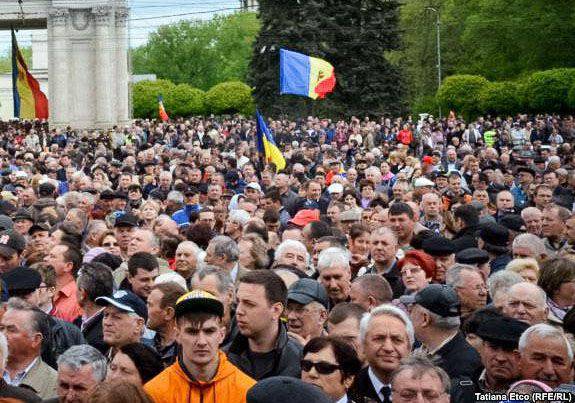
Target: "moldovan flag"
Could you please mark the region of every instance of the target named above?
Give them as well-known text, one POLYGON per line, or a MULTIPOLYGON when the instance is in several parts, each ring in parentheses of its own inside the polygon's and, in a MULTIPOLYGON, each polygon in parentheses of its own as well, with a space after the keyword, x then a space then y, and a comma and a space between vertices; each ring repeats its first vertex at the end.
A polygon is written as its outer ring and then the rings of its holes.
POLYGON ((41 90, 38 82, 29 71, 23 56, 19 48, 14 30, 12 30, 12 76, 14 107, 14 117, 22 119, 48 119, 49 115, 49 111, 48 100, 46 96, 41 90))
POLYGON ((284 169, 286 165, 286 162, 281 152, 275 143, 274 139, 267 126, 264 119, 260 113, 256 110, 257 120, 257 141, 258 151, 265 156, 266 162, 271 162, 275 164, 277 172, 284 169))
POLYGON ((158 96, 159 110, 159 117, 165 122, 169 120, 169 117, 167 113, 166 112, 163 102, 163 98, 160 94, 160 96, 158 96))
POLYGON ((308 56, 303 54, 283 49, 280 49, 280 93, 307 96, 314 99, 320 98, 321 99, 325 98, 326 94, 333 92, 336 84, 336 79, 333 66, 325 60, 308 56))

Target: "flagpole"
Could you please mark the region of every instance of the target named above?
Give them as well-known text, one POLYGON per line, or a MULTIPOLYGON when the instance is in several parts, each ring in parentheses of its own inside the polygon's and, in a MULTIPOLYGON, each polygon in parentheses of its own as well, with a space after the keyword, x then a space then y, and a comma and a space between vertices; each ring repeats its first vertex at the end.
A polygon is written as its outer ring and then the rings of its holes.
POLYGON ((13 100, 13 113, 15 118, 20 118, 19 107, 18 95, 17 82, 18 78, 17 55, 17 45, 15 33, 13 26, 11 26, 12 46, 12 78, 13 100))

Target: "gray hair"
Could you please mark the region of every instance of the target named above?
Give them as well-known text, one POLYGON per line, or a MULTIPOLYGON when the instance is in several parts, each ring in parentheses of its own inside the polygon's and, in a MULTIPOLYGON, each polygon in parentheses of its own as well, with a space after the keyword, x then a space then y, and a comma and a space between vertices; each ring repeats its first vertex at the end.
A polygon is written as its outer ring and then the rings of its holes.
POLYGON ((8 343, 6 337, 4 333, 0 332, 0 363, 1 367, 0 369, 5 370, 9 352, 8 349, 8 343))
POLYGON ((418 309, 422 309, 431 317, 432 326, 438 329, 447 330, 451 330, 459 328, 461 324, 461 320, 459 316, 451 317, 443 317, 430 311, 430 310, 418 304, 418 309))
POLYGON ((470 271, 478 273, 478 269, 470 265, 457 263, 452 266, 446 271, 446 275, 445 284, 450 285, 455 288, 463 286, 461 278, 461 273, 465 271, 470 271))
POLYGON ((517 273, 511 271, 505 270, 501 270, 488 277, 487 284, 489 294, 494 300, 499 292, 507 292, 510 287, 518 283, 524 282, 523 278, 517 273))
POLYGON ((391 228, 387 227, 379 227, 370 233, 372 238, 375 235, 381 235, 390 236, 393 240, 396 245, 398 245, 398 241, 396 235, 391 228))
POLYGON ((275 256, 275 261, 281 256, 289 249, 298 249, 305 253, 306 257, 306 262, 309 262, 310 257, 307 249, 304 244, 296 240, 289 239, 282 242, 276 249, 275 256))
POLYGON ((167 195, 167 200, 172 201, 179 203, 183 203, 184 201, 184 196, 182 192, 175 190, 171 190, 167 195))
POLYGON ((95 348, 87 344, 83 344, 77 345, 71 347, 58 357, 57 362, 58 368, 65 366, 70 368, 74 371, 79 371, 84 365, 92 365, 93 375, 94 379, 98 382, 102 382, 106 378, 107 364, 106 357, 95 348))
POLYGON ((329 268, 335 266, 343 266, 346 270, 350 270, 350 253, 345 249, 338 247, 329 247, 321 252, 318 258, 317 269, 320 273, 324 268, 329 268))
POLYGON ((229 272, 219 267, 207 265, 197 269, 192 278, 192 290, 195 286, 193 279, 196 275, 200 281, 206 277, 212 275, 216 277, 218 281, 218 285, 217 286, 218 292, 222 294, 234 289, 234 284, 229 272))
POLYGON ((236 242, 231 238, 227 236, 220 235, 215 237, 210 241, 209 245, 213 245, 215 255, 220 256, 224 256, 230 262, 237 262, 239 259, 239 248, 236 242))
POLYGON ((234 209, 236 210, 231 210, 228 216, 228 220, 231 222, 237 223, 243 227, 247 224, 251 217, 249 213, 247 211, 239 209, 234 209))
POLYGON ((437 376, 440 380, 442 384, 442 389, 444 393, 450 393, 451 387, 451 382, 448 374, 440 367, 434 364, 427 354, 422 351, 417 351, 402 360, 399 367, 391 374, 391 383, 393 384, 396 377, 402 372, 408 370, 412 370, 412 379, 420 379, 423 375, 431 373, 437 376))
POLYGON ((533 252, 537 258, 539 258, 546 253, 545 245, 543 240, 537 236, 529 233, 524 233, 526 234, 521 234, 515 237, 512 245, 512 249, 518 247, 522 247, 527 248, 533 252))
POLYGON ((153 231, 148 229, 143 228, 139 228, 138 231, 142 231, 146 233, 148 236, 148 240, 152 248, 158 249, 160 248, 160 244, 159 239, 153 231))
POLYGON ((521 282, 513 285, 508 288, 507 292, 510 293, 517 288, 522 287, 523 289, 522 291, 534 291, 538 300, 539 306, 544 308, 546 307, 547 295, 543 289, 535 284, 524 281, 521 282))
POLYGON ((574 355, 573 350, 571 345, 564 332, 559 328, 543 323, 537 324, 530 327, 524 331, 519 340, 519 352, 523 354, 526 348, 528 343, 531 336, 536 336, 542 338, 553 338, 560 339, 564 342, 566 346, 569 359, 572 363, 574 355))
POLYGON ((365 340, 368 328, 372 320, 377 317, 385 315, 395 317, 404 323, 410 344, 411 347, 415 341, 414 328, 409 316, 401 309, 391 304, 384 304, 375 308, 370 312, 364 314, 360 322, 360 339, 363 343, 365 340))

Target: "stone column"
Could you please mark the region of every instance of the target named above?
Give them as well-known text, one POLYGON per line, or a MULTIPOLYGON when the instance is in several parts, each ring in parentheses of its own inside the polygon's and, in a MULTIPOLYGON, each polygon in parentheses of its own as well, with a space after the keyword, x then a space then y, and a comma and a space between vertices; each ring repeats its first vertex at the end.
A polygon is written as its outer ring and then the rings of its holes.
POLYGON ((95 36, 94 43, 96 64, 95 62, 96 121, 97 127, 110 127, 115 122, 113 107, 114 107, 115 89, 114 77, 115 73, 114 68, 114 53, 115 44, 110 38, 112 30, 111 26, 112 18, 112 8, 108 6, 97 6, 92 9, 95 23, 95 36))
POLYGON ((129 84, 129 75, 130 73, 128 59, 128 38, 127 19, 129 15, 129 9, 126 7, 116 7, 115 14, 116 42, 116 53, 115 57, 116 61, 116 122, 123 125, 128 123, 131 116, 129 84))
POLYGON ((50 119, 53 124, 57 126, 66 126, 69 118, 69 49, 67 36, 68 32, 68 20, 70 15, 68 10, 64 8, 54 8, 49 11, 48 24, 48 36, 50 45, 48 50, 49 54, 49 77, 50 89, 49 93, 50 115, 50 119))

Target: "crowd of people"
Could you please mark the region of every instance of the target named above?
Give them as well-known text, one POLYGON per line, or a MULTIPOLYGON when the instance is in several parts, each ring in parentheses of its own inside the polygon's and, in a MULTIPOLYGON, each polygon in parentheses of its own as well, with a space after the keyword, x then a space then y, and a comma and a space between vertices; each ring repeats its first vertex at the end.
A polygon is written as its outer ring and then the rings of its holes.
POLYGON ((269 120, 269 128, 287 163, 282 171, 257 153, 255 121, 241 117, 191 118, 168 122, 144 121, 106 131, 51 130, 44 122, 0 122, 0 372, 0 402, 328 402, 446 402, 508 401, 519 393, 552 392, 546 401, 567 401, 574 384, 575 309, 575 122, 571 116, 484 117, 468 123, 452 114, 448 117, 392 118, 269 120))

